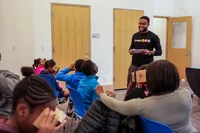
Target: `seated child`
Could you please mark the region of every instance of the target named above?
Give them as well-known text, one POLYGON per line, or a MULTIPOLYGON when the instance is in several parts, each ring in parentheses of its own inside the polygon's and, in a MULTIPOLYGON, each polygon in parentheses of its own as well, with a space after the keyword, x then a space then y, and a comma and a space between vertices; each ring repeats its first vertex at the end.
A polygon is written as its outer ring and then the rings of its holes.
POLYGON ((97 80, 98 80, 98 77, 94 75, 96 75, 98 71, 98 69, 97 65, 90 60, 87 60, 82 64, 81 69, 82 71, 85 76, 83 78, 79 83, 78 89, 77 89, 78 91, 81 95, 83 99, 85 110, 88 110, 93 101, 97 98, 98 98, 98 97, 95 91, 96 86, 99 84, 97 80))
POLYGON ((13 96, 12 113, 11 117, 9 117, 8 121, 4 123, 0 123, 0 133, 45 133, 43 132, 51 133, 55 133, 60 129, 63 127, 66 122, 67 121, 60 121, 61 123, 60 125, 56 126, 56 124, 59 120, 59 116, 55 113, 56 105, 54 93, 49 85, 41 78, 39 76, 35 76, 34 73, 33 69, 28 67, 23 67, 21 71, 22 71, 22 75, 26 77, 20 81, 17 85, 14 90, 13 96), (36 128, 34 124, 35 121, 40 115, 43 119, 38 123, 38 127, 36 128))
POLYGON ((34 64, 32 66, 34 70, 35 74, 40 74, 44 69, 45 71, 44 65, 46 61, 46 59, 43 59, 39 58, 34 60, 34 64))
MULTIPOLYGON (((59 69, 57 65, 56 67, 56 64, 54 60, 52 58, 51 60, 47 60, 45 63, 45 70, 44 70, 40 73, 46 75, 51 76, 56 80, 54 77, 56 73, 57 73, 59 69)), ((66 89, 62 89, 58 84, 58 82, 56 82, 56 88, 58 92, 59 90, 59 97, 68 97, 69 95, 69 91, 66 89)))
POLYGON ((132 76, 129 83, 125 97, 124 101, 125 100, 129 100, 135 98, 144 98, 150 95, 149 94, 149 93, 147 89, 146 78, 146 71, 145 71, 148 65, 144 65, 140 67, 137 71, 132 73, 132 76), (141 79, 144 81, 141 81, 140 76, 142 76, 137 74, 144 74, 144 79, 141 79))
POLYGON ((55 77, 56 80, 63 81, 66 83, 66 88, 70 88, 77 89, 78 87, 79 81, 83 79, 84 75, 81 70, 81 65, 86 61, 82 59, 78 59, 78 61, 77 59, 74 65, 74 63, 72 64, 68 67, 58 72, 55 77), (75 73, 71 74, 67 74, 71 71, 75 71, 75 73))

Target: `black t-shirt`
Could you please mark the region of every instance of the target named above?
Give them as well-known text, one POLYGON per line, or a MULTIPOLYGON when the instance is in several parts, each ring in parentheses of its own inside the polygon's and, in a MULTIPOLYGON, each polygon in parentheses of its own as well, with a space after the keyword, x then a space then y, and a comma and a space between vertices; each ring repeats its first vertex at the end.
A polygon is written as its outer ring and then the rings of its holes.
MULTIPOLYGON (((162 48, 161 50, 160 40, 158 36, 152 32, 150 31, 146 32, 148 33, 144 33, 138 32, 133 35, 131 45, 129 49, 146 49, 152 51, 155 49, 154 53, 155 52, 154 56, 158 56, 162 54, 162 48)), ((153 57, 153 55, 134 54, 132 57, 132 65, 134 65, 138 67, 139 67, 145 64, 148 64, 154 60, 153 57)))

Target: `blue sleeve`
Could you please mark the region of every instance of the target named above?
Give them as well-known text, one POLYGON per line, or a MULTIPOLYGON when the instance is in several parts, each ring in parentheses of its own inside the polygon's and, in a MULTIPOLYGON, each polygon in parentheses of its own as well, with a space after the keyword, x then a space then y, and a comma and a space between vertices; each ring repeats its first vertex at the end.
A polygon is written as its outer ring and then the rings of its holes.
POLYGON ((92 97, 92 101, 94 101, 98 98, 100 97, 96 94, 95 90, 92 97))
POLYGON ((97 83, 96 81, 96 85, 93 91, 92 100, 93 101, 97 99, 98 98, 100 97, 96 94, 95 90, 97 85, 99 85, 98 81, 97 83))
POLYGON ((61 81, 65 81, 66 82, 71 80, 71 76, 72 75, 66 74, 70 72, 70 68, 66 68, 60 71, 56 74, 55 79, 61 81))

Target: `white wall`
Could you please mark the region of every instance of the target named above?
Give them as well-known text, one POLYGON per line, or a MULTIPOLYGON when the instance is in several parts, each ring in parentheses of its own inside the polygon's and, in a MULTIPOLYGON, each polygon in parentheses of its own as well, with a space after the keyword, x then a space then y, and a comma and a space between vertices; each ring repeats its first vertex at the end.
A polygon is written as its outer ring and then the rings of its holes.
POLYGON ((101 84, 106 85, 113 84, 113 51, 112 53, 113 45, 113 8, 135 9, 144 10, 145 14, 152 18, 153 16, 153 0, 142 0, 144 1, 138 0, 33 0, 33 4, 34 10, 33 14, 34 18, 33 23, 34 21, 35 49, 35 57, 43 57, 50 58, 52 57, 51 50, 52 45, 51 36, 51 10, 50 6, 51 2, 60 3, 74 4, 87 5, 91 6, 91 33, 100 33, 100 39, 95 39, 91 38, 91 59, 96 62, 99 67, 99 71, 98 75, 101 76, 99 80, 101 84), (43 51, 41 48, 44 44, 45 48, 43 51))
MULTIPOLYGON (((155 60, 163 59, 166 59, 166 30, 167 30, 166 28, 166 24, 167 24, 165 20, 166 19, 154 18, 153 28, 153 32, 157 34, 159 37, 161 42, 162 50, 163 51, 162 56, 157 56, 156 55, 155 60)), ((175 0, 153 0, 154 10, 154 15, 157 16, 172 16, 173 14, 175 5, 173 5, 173 1, 175 0)))
POLYGON ((162 55, 160 56, 155 56, 154 58, 155 60, 166 59, 166 40, 167 26, 166 28, 167 24, 167 20, 164 18, 154 18, 153 27, 154 25, 154 33, 158 35, 159 36, 162 49, 162 55))
POLYGON ((167 0, 169 1, 161 0, 154 0, 154 15, 169 16, 175 17, 182 16, 192 16, 192 42, 191 61, 191 66, 200 66, 199 55, 200 46, 199 43, 199 38, 200 30, 199 32, 200 27, 199 22, 200 24, 200 20, 199 15, 200 17, 199 7, 200 1, 198 0, 167 0))
POLYGON ((153 7, 154 13, 154 15, 163 16, 170 16, 172 15, 174 11, 176 6, 174 5, 174 1, 177 1, 175 0, 153 0, 153 4, 154 8, 153 7))
POLYGON ((2 55, 2 59, 0 62, 0 69, 8 69, 20 75, 20 70, 21 66, 26 65, 31 65, 33 61, 34 57, 34 48, 35 50, 34 41, 33 25, 32 8, 32 1, 30 0, 0 0, 0 52, 2 55))

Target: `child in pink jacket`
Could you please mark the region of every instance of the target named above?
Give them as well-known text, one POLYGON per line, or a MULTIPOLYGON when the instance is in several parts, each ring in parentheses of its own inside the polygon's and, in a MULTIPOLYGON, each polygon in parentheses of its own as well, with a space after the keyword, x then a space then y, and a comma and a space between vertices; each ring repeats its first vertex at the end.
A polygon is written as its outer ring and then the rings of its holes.
POLYGON ((39 59, 35 59, 34 62, 33 66, 35 74, 40 74, 44 69, 45 71, 44 65, 46 61, 46 59, 45 59, 37 58, 39 59))

